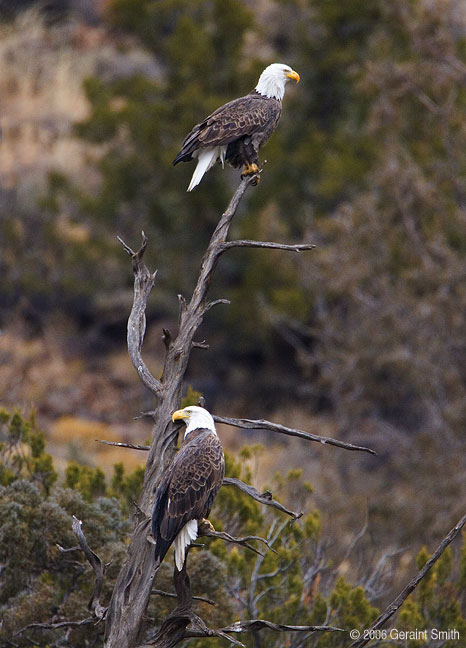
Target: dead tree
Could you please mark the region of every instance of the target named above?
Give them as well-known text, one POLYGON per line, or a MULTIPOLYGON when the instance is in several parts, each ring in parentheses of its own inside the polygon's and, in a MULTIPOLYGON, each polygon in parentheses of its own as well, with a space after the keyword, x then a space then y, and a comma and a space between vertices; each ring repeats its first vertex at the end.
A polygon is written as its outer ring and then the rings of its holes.
MULTIPOLYGON (((194 339, 206 313, 214 306, 227 300, 208 301, 208 291, 218 259, 227 250, 237 247, 266 248, 297 252, 313 249, 313 244, 289 245, 271 242, 243 240, 227 241, 230 226, 239 204, 248 187, 257 178, 249 177, 242 180, 234 194, 228 207, 220 219, 203 258, 197 282, 189 302, 179 295, 179 311, 178 332, 175 337, 165 329, 163 333, 166 355, 161 379, 153 377, 142 357, 142 347, 145 331, 145 314, 147 302, 157 274, 149 271, 142 260, 148 242, 144 234, 141 248, 135 252, 121 240, 124 247, 131 257, 134 274, 134 300, 128 323, 128 349, 131 360, 142 382, 156 397, 156 408, 147 414, 152 418, 154 427, 153 439, 148 451, 144 481, 135 517, 135 526, 124 564, 117 579, 105 618, 105 648, 135 648, 141 640, 140 630, 153 585, 155 574, 154 552, 150 532, 150 520, 155 492, 161 476, 175 452, 177 433, 169 415, 180 406, 183 382, 192 348, 207 346, 194 339)), ((213 636, 228 636, 230 642, 242 645, 226 633, 258 631, 262 628, 269 628, 277 631, 292 630, 299 632, 338 630, 333 628, 300 626, 278 626, 268 621, 254 620, 217 630, 210 630, 191 611, 192 600, 187 573, 183 570, 176 581, 178 605, 151 642, 151 646, 174 646, 186 637, 213 636)), ((267 421, 238 421, 234 419, 218 419, 227 424, 268 429, 346 448, 352 450, 373 451, 309 434, 298 430, 283 429, 267 421)), ((278 508, 297 518, 298 514, 287 510, 274 500, 270 493, 261 494, 237 480, 226 480, 227 484, 241 488, 258 501, 278 508)), ((244 542, 248 539, 235 539, 230 536, 230 540, 244 542)))

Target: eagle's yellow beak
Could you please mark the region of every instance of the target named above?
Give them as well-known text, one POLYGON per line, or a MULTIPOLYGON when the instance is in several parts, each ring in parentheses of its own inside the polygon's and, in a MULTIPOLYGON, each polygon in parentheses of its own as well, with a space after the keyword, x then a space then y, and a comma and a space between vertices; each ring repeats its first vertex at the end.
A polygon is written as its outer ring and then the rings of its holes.
POLYGON ((175 420, 182 420, 189 417, 189 413, 184 410, 186 409, 179 409, 181 410, 174 411, 172 415, 172 422, 175 422, 175 420))
POLYGON ((285 76, 291 79, 294 79, 298 84, 300 80, 300 77, 298 73, 292 70, 290 73, 286 73, 285 76))

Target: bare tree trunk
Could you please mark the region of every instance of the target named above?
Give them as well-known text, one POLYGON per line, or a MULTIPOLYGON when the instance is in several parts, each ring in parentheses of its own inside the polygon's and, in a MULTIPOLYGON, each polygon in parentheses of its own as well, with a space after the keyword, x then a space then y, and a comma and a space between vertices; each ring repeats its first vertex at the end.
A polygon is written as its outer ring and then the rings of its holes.
MULTIPOLYGON (((249 176, 241 181, 213 234, 203 259, 196 285, 189 304, 180 296, 179 330, 175 340, 166 329, 162 337, 167 351, 161 380, 151 374, 142 357, 141 351, 145 332, 145 313, 148 299, 155 280, 155 273, 151 273, 142 261, 147 242, 144 232, 142 247, 136 253, 122 241, 123 246, 131 256, 135 278, 133 307, 128 322, 128 349, 131 360, 143 383, 157 398, 156 410, 148 413, 154 421, 154 434, 148 453, 143 485, 135 518, 135 527, 124 564, 118 576, 106 614, 105 648, 133 648, 144 641, 144 637, 140 637, 143 620, 158 567, 155 562, 150 524, 153 502, 157 486, 175 452, 176 431, 171 422, 171 413, 179 407, 184 378, 192 348, 197 347, 205 348, 206 344, 193 341, 207 311, 213 306, 226 300, 207 301, 207 294, 217 261, 224 251, 237 247, 276 249, 298 252, 315 248, 313 244, 288 245, 280 243, 246 240, 226 241, 230 226, 239 204, 248 186, 256 181, 256 176, 249 176)), ((213 636, 222 637, 239 646, 243 645, 227 633, 253 632, 256 646, 262 645, 258 631, 265 628, 278 632, 316 632, 341 631, 341 629, 324 626, 298 626, 278 625, 266 620, 254 619, 216 630, 208 629, 202 620, 192 612, 192 598, 189 585, 189 578, 184 569, 175 581, 178 600, 178 607, 165 621, 152 644, 169 648, 188 637, 213 636)), ((340 446, 350 450, 373 452, 369 449, 342 443, 335 440, 308 434, 302 431, 281 427, 267 421, 258 421, 225 419, 226 424, 261 427, 311 440, 340 446)), ((288 510, 273 499, 270 491, 263 494, 237 480, 224 480, 245 491, 256 500, 279 509, 295 518, 302 514, 288 510)), ((203 534, 212 535, 243 545, 259 553, 248 541, 252 539, 268 543, 258 537, 235 538, 226 533, 208 531, 203 534)))
POLYGON ((180 299, 179 333, 173 342, 168 334, 165 339, 167 351, 162 378, 159 382, 150 374, 141 358, 141 350, 145 329, 145 306, 155 279, 142 262, 145 245, 136 253, 125 246, 132 257, 135 276, 135 293, 133 307, 128 324, 128 344, 130 356, 143 382, 158 397, 157 407, 152 414, 154 422, 154 433, 146 466, 144 481, 139 502, 140 511, 124 564, 118 577, 108 609, 106 621, 105 648, 132 648, 136 645, 143 618, 149 599, 156 570, 153 546, 148 539, 150 532, 150 518, 155 492, 163 472, 174 455, 176 435, 169 416, 179 405, 183 382, 195 335, 208 309, 217 302, 208 303, 206 298, 213 270, 219 257, 224 250, 224 245, 232 219, 247 188, 254 178, 249 177, 241 181, 226 211, 222 216, 210 242, 202 262, 198 280, 189 305, 180 299))

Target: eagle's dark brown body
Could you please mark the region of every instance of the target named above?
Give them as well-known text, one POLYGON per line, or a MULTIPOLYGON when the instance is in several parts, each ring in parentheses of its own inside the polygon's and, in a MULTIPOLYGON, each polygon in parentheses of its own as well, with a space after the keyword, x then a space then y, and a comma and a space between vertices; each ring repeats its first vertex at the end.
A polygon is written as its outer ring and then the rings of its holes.
POLYGON ((208 517, 214 500, 223 481, 225 467, 222 445, 217 435, 208 429, 198 428, 187 435, 179 451, 165 473, 156 493, 152 519, 152 530, 155 543, 155 558, 160 563, 177 535, 190 520, 201 520, 208 517))
POLYGON ((176 157, 173 164, 193 160, 193 154, 202 149, 209 149, 226 146, 226 153, 225 158, 232 166, 237 167, 252 164, 258 164, 258 150, 268 140, 278 124, 280 118, 282 106, 281 101, 274 98, 266 97, 254 90, 249 94, 228 103, 219 108, 203 121, 195 126, 185 139, 181 150, 176 157))

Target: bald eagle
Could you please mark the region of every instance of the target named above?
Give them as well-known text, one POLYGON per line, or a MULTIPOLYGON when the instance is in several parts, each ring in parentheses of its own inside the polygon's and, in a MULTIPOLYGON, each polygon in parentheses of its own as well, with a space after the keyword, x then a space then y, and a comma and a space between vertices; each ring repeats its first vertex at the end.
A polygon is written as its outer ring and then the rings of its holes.
POLYGON ((189 192, 197 186, 206 172, 219 160, 223 167, 225 160, 235 167, 244 167, 242 176, 256 174, 259 169, 258 150, 269 138, 277 126, 281 114, 282 102, 285 92, 285 86, 289 79, 299 82, 299 74, 286 65, 275 63, 270 65, 263 71, 255 88, 251 93, 228 103, 219 108, 200 123, 195 126, 185 139, 181 150, 173 161, 174 165, 194 159, 198 160, 197 165, 188 188, 189 192))
POLYGON ((155 552, 156 564, 160 564, 165 556, 170 546, 174 543, 176 568, 181 571, 184 563, 186 546, 196 539, 198 530, 198 522, 208 517, 215 498, 222 484, 225 470, 223 449, 215 428, 214 420, 209 412, 202 407, 190 406, 172 413, 172 421, 181 420, 186 424, 184 439, 180 449, 166 471, 156 492, 152 518, 152 531, 155 542, 155 552))

